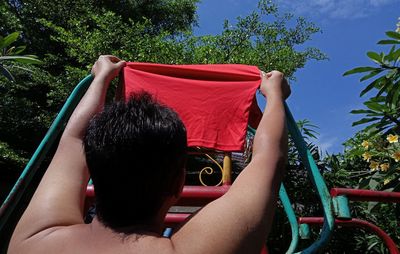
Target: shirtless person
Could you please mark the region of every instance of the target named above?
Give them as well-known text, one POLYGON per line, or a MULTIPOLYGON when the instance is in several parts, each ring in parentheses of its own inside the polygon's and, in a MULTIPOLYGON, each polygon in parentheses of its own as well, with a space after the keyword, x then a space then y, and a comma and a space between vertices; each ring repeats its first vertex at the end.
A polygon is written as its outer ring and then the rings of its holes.
POLYGON ((126 63, 113 56, 101 56, 92 69, 94 80, 72 115, 63 134, 54 157, 31 201, 15 229, 8 250, 8 254, 23 253, 38 254, 51 253, 61 254, 94 253, 179 253, 186 254, 259 253, 271 226, 279 187, 286 162, 287 146, 287 132, 285 123, 284 100, 288 97, 290 90, 281 72, 273 71, 262 75, 261 92, 268 97, 268 102, 254 140, 252 160, 239 176, 225 195, 204 207, 170 238, 162 237, 163 220, 169 208, 178 199, 184 180, 184 165, 186 153, 186 132, 182 123, 173 111, 156 103, 147 95, 137 95, 127 103, 114 103, 103 111, 105 96, 110 82, 126 63), (97 215, 91 224, 84 224, 83 208, 86 186, 89 178, 88 167, 94 182, 96 194, 97 215), (154 190, 156 184, 161 187, 154 190))

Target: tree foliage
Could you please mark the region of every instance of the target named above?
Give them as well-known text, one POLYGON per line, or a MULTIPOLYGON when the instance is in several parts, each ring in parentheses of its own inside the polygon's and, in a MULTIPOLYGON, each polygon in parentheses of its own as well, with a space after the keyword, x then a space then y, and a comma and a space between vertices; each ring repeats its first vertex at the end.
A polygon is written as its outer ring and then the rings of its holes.
POLYGON ((319 29, 301 17, 294 21, 292 15, 280 15, 275 5, 267 1, 260 1, 259 8, 246 17, 238 18, 233 24, 226 21, 222 32, 216 35, 194 36, 191 32, 197 21, 196 12, 197 0, 115 1, 74 0, 66 1, 18 0, 10 0, 0 3, 0 34, 7 35, 16 30, 21 31, 21 42, 42 59, 44 64, 28 73, 17 71, 14 75, 17 82, 11 86, 6 79, 0 80, 1 91, 2 123, 0 127, 0 141, 5 143, 13 151, 26 159, 32 153, 33 145, 43 133, 67 96, 78 81, 87 74, 92 64, 100 54, 113 54, 129 61, 154 62, 174 64, 209 63, 240 63, 256 65, 265 70, 279 69, 291 76, 310 59, 324 59, 324 55, 318 50, 314 48, 299 50, 295 47, 304 43, 319 29), (15 127, 10 129, 11 122, 15 127), (24 113, 18 112, 24 108, 24 113))
MULTIPOLYGON (((366 124, 366 127, 344 143, 344 153, 329 156, 324 160, 329 169, 325 176, 326 180, 334 186, 400 192, 400 144, 398 139, 400 131, 400 49, 398 45, 400 41, 400 21, 396 31, 390 31, 386 32, 387 39, 381 40, 378 44, 391 46, 387 53, 379 52, 367 52, 367 55, 375 66, 358 67, 348 71, 344 75, 363 73, 360 82, 370 81, 361 92, 359 96, 373 95, 364 102, 366 108, 350 111, 354 114, 364 115, 365 117, 353 123, 353 125, 366 124)), ((352 203, 352 214, 356 217, 364 219, 373 223, 380 227, 390 235, 399 246, 400 232, 398 225, 400 212, 400 205, 372 202, 352 203)), ((372 253, 388 253, 385 245, 376 235, 347 235, 355 244, 354 248, 363 252, 368 251, 372 253)))
POLYGON ((20 34, 19 32, 14 32, 3 38, 4 37, 0 36, 0 72, 8 79, 15 82, 15 78, 10 71, 10 68, 16 68, 21 69, 27 71, 31 71, 25 67, 13 64, 13 63, 32 64, 38 64, 42 63, 36 56, 32 55, 20 55, 26 48, 25 46, 19 46, 17 47, 12 45, 18 38, 20 34))
POLYGON ((344 75, 349 75, 359 73, 364 73, 364 76, 360 78, 360 83, 373 78, 373 81, 366 86, 360 93, 360 97, 365 95, 369 92, 374 92, 374 96, 369 99, 363 104, 368 108, 350 111, 354 114, 362 114, 367 117, 353 123, 353 125, 367 124, 366 131, 371 130, 377 132, 386 131, 387 133, 392 132, 400 135, 400 48, 396 48, 400 43, 400 31, 388 31, 386 34, 388 38, 377 42, 381 45, 392 45, 388 53, 367 52, 367 56, 374 62, 375 67, 358 67, 344 73, 344 75))

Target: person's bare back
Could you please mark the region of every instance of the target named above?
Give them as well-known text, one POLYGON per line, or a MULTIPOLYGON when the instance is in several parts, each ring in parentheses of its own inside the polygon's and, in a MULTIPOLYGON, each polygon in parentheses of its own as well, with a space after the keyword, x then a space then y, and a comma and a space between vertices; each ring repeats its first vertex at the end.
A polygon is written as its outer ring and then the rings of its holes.
MULTIPOLYGON (((284 101, 291 92, 282 73, 275 71, 262 75, 261 92, 268 97, 268 103, 260 123, 254 140, 252 160, 237 178, 225 195, 207 205, 202 209, 169 238, 162 237, 163 221, 168 210, 177 200, 182 189, 184 178, 184 154, 187 148, 182 144, 183 130, 179 119, 172 120, 175 136, 167 141, 162 141, 161 146, 165 143, 173 143, 172 148, 167 148, 168 152, 173 152, 178 158, 173 158, 169 163, 174 166, 160 173, 170 174, 162 178, 166 183, 164 189, 159 190, 161 196, 147 197, 142 201, 133 200, 147 212, 138 211, 127 202, 123 204, 114 196, 108 193, 106 182, 113 181, 113 177, 118 174, 106 167, 105 175, 96 175, 106 163, 115 166, 111 161, 113 149, 121 153, 120 147, 115 148, 114 143, 100 144, 109 138, 113 142, 118 146, 125 141, 118 136, 109 137, 103 131, 107 124, 112 126, 111 131, 120 127, 120 122, 113 122, 118 111, 130 116, 143 102, 147 108, 127 124, 136 124, 136 118, 140 118, 149 107, 156 112, 163 112, 148 115, 152 120, 139 121, 145 124, 157 122, 160 114, 163 123, 155 126, 167 126, 176 113, 155 103, 145 96, 134 98, 132 102, 113 106, 104 113, 96 114, 103 110, 106 91, 111 80, 118 75, 125 63, 114 56, 101 56, 92 69, 95 77, 89 89, 75 110, 64 132, 52 161, 31 201, 16 227, 9 245, 8 254, 25 253, 55 253, 59 254, 70 253, 159 253, 206 254, 217 253, 259 253, 271 226, 279 187, 286 161, 287 147, 287 133, 285 123, 284 101), (97 200, 97 217, 89 224, 85 224, 83 211, 86 186, 89 178, 88 167, 95 185, 97 200), (104 134, 97 141, 91 139, 104 134), (104 153, 103 149, 110 149, 110 153, 104 153), (124 213, 127 217, 119 216, 124 213), (111 120, 107 120, 107 113, 111 120)), ((137 128, 121 126, 122 130, 129 130, 137 128)), ((154 136, 166 131, 156 129, 154 136)), ((145 175, 135 181, 146 181, 145 175)), ((155 165, 151 172, 157 171, 159 166, 155 165)), ((130 186, 122 187, 124 191, 130 190, 130 186)), ((134 141, 129 137, 128 147, 134 141)), ((149 126, 145 125, 144 130, 147 134, 149 126)))

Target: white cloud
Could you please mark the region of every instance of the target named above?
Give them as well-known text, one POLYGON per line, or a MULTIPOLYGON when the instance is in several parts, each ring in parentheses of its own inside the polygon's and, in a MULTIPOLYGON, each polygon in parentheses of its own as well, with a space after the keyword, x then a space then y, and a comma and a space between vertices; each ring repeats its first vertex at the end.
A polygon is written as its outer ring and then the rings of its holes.
POLYGON ((285 9, 289 9, 290 11, 300 15, 311 15, 315 16, 317 15, 322 16, 326 18, 337 19, 354 19, 368 16, 374 12, 378 8, 384 7, 393 4, 397 4, 400 8, 400 0, 305 0, 301 1, 291 0, 277 0, 278 5, 279 5, 285 9))
POLYGON ((317 146, 321 152, 321 156, 322 154, 323 156, 328 152, 329 154, 336 153, 340 151, 341 151, 341 144, 338 138, 339 137, 330 137, 323 134, 321 134, 317 139, 313 139, 312 142, 313 143, 317 146))

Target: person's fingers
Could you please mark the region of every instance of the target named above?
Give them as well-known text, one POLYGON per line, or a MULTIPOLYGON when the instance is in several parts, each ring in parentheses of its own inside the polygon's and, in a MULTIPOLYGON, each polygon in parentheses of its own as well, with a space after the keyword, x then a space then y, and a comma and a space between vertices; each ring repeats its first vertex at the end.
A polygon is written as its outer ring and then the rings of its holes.
POLYGON ((121 60, 121 59, 115 56, 111 55, 101 55, 99 58, 107 59, 114 63, 120 62, 121 60))
POLYGON ((96 67, 97 63, 97 60, 93 65, 91 69, 91 74, 94 75, 95 75, 95 71, 97 66, 96 67))
POLYGON ((126 66, 126 62, 122 60, 120 61, 117 63, 116 62, 117 68, 121 68, 126 66))

